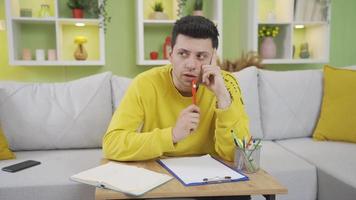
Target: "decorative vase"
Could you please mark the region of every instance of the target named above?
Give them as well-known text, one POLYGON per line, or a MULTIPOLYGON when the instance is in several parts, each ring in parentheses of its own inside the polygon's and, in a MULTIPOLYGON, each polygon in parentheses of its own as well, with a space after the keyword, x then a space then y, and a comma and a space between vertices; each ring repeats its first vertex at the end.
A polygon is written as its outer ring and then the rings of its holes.
POLYGON ((276 57, 276 45, 274 41, 273 37, 265 37, 262 42, 260 47, 260 51, 261 57, 267 59, 271 59, 276 57))
POLYGON ((48 49, 47 53, 47 57, 49 61, 52 61, 57 60, 56 51, 55 49, 48 49))
POLYGON ((41 4, 41 8, 39 12, 39 17, 46 18, 46 17, 50 17, 50 8, 48 4, 41 4))
POLYGON ((78 44, 78 46, 75 52, 74 51, 74 56, 76 60, 86 60, 88 56, 87 52, 83 45, 82 44, 78 44))
POLYGON ((24 48, 22 51, 22 60, 32 60, 31 50, 28 48, 24 48))
POLYGON ((168 17, 166 13, 162 12, 154 12, 149 15, 149 19, 163 20, 168 19, 168 17))
POLYGON ((72 14, 73 18, 83 18, 84 17, 84 13, 83 9, 72 9, 72 14))
POLYGON ((154 51, 150 52, 150 59, 153 60, 157 60, 158 58, 158 54, 159 56, 158 52, 154 51))
POLYGON ((300 55, 299 53, 300 58, 305 59, 309 58, 310 56, 309 48, 308 47, 308 43, 302 43, 300 49, 300 55))

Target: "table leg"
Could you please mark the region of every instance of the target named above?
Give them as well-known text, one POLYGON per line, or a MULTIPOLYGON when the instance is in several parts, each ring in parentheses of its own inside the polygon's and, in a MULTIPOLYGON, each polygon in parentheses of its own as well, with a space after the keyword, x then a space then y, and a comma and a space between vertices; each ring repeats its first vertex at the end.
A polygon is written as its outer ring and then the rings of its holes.
POLYGON ((266 200, 275 200, 276 199, 276 195, 274 194, 271 194, 267 195, 262 195, 264 196, 266 200))

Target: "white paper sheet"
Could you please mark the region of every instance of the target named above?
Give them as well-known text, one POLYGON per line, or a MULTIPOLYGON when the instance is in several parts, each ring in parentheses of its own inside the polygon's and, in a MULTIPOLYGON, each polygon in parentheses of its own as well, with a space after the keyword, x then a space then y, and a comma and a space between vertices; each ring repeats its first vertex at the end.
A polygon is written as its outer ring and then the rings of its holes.
POLYGON ((208 182, 206 180, 213 182, 226 182, 223 180, 230 181, 247 180, 248 178, 242 174, 236 171, 225 165, 213 158, 209 155, 203 155, 205 156, 193 157, 187 157, 175 158, 161 159, 160 162, 172 173, 179 179, 184 182, 185 185, 196 184, 194 185, 200 184, 204 184, 208 182), (230 180, 226 180, 225 177, 229 177, 230 180))

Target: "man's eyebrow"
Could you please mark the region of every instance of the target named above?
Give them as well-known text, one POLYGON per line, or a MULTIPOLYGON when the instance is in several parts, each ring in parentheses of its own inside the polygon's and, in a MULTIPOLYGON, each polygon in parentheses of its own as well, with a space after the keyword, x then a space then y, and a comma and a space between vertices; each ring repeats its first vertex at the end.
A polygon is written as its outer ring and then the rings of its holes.
POLYGON ((205 51, 201 51, 197 52, 197 54, 209 54, 209 52, 205 51))
MULTIPOLYGON (((195 53, 198 55, 205 54, 209 54, 209 52, 207 51, 199 51, 195 53)), ((179 48, 178 51, 181 51, 191 53, 191 51, 187 49, 181 48, 179 48)))
POLYGON ((183 48, 179 48, 178 51, 191 52, 188 50, 183 48))

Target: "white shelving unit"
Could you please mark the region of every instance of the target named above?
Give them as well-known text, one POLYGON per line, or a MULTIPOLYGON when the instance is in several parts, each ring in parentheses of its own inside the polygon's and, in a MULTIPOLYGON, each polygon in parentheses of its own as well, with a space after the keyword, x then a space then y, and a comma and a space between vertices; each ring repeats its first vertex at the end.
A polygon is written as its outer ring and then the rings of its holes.
MULTIPOLYGON (((163 60, 163 50, 162 46, 163 46, 165 40, 165 36, 169 36, 171 34, 171 30, 177 18, 176 13, 178 2, 178 0, 167 0, 161 1, 165 10, 169 10, 171 12, 167 13, 170 19, 162 20, 156 20, 148 19, 149 12, 152 12, 151 6, 154 2, 154 0, 136 0, 136 63, 139 65, 147 66, 164 65, 170 62, 167 60, 163 60), (149 51, 155 51, 159 52, 159 58, 156 60, 151 60, 149 57, 149 51)), ((204 13, 206 10, 205 16, 214 22, 217 26, 219 33, 219 44, 218 53, 221 58, 222 54, 222 15, 222 0, 204 0, 204 13), (208 7, 205 11, 205 6, 208 7)), ((194 2, 194 0, 187 0, 186 5, 192 5, 194 2)))
POLYGON ((248 7, 248 50, 260 52, 261 40, 258 36, 259 29, 263 26, 278 26, 280 29, 279 33, 274 39, 277 49, 277 54, 275 58, 271 59, 264 59, 263 64, 294 64, 317 63, 325 63, 329 62, 330 36, 330 13, 331 7, 330 0, 321 1, 315 0, 245 0, 248 7), (308 43, 310 56, 309 58, 301 58, 299 57, 301 43, 308 43), (303 25, 305 28, 296 28, 297 25, 303 25))
MULTIPOLYGON (((8 27, 9 64, 17 66, 86 66, 90 65, 99 66, 105 65, 105 37, 103 28, 100 27, 100 18, 84 18, 80 19, 74 18, 70 18, 70 9, 66 7, 67 0, 6 0, 6 15, 8 27), (79 35, 88 37, 88 41, 84 46, 88 53, 88 59, 83 61, 75 60, 73 54, 77 46, 74 42, 74 38, 79 35), (43 3, 50 5, 50 17, 39 17, 38 11, 43 3), (25 47, 31 50, 32 60, 22 60, 22 51, 25 47), (45 53, 45 60, 36 60, 35 55, 35 49, 44 49, 45 53), (20 8, 30 8, 32 11, 32 17, 20 17, 20 8), (56 60, 47 60, 47 49, 56 49, 56 60), (84 23, 85 27, 78 27, 74 25, 77 23, 84 23), (63 15, 63 10, 67 11, 63 15)), ((102 1, 98 0, 98 6, 102 1)))

